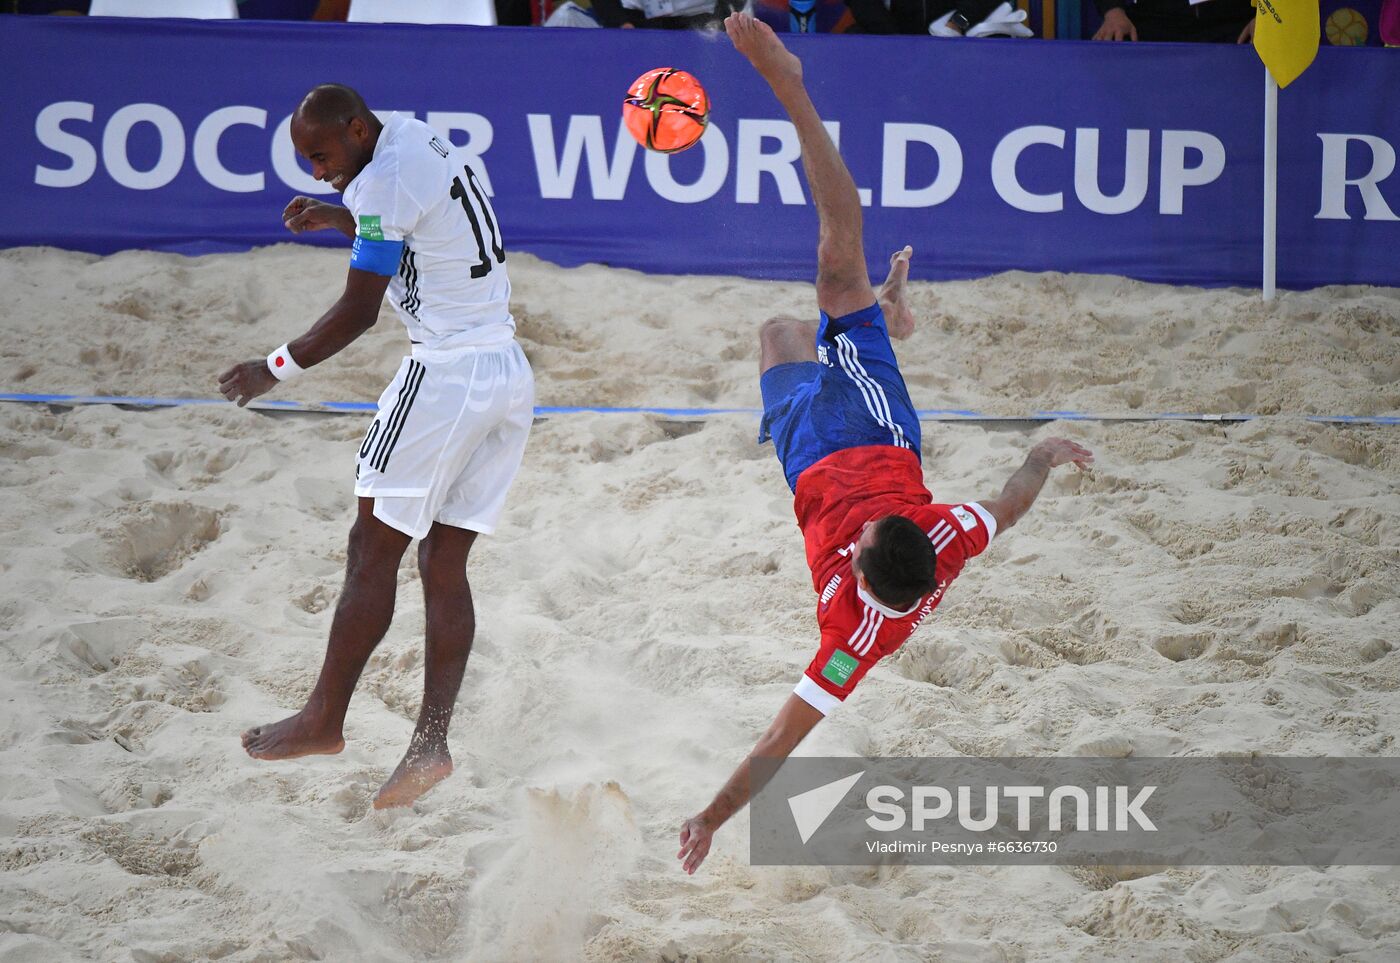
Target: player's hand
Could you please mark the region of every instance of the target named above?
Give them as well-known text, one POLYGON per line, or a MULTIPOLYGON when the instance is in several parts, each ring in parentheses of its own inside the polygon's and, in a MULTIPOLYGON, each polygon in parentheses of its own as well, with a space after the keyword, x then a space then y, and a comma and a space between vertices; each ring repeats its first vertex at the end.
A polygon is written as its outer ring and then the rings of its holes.
POLYGON ((1121 7, 1115 7, 1106 14, 1102 24, 1092 39, 1096 41, 1104 40, 1113 41, 1130 40, 1135 42, 1139 39, 1135 26, 1121 7))
POLYGON ((1254 39, 1257 17, 1250 20, 1243 29, 1237 41, 1238 44, 1250 44, 1254 39))
POLYGON ((240 407, 246 406, 249 401, 271 390, 279 382, 269 370, 265 358, 238 364, 228 369, 219 376, 219 387, 221 392, 228 400, 233 401, 240 407))
POLYGON ((345 209, 305 196, 296 196, 285 208, 282 216, 285 227, 293 233, 301 233, 335 227, 340 214, 345 209))
POLYGON ((680 850, 677 858, 681 860, 683 868, 687 874, 693 875, 697 868, 702 864, 709 852, 714 831, 702 817, 698 816, 686 820, 682 825, 680 835, 680 850))
POLYGON ((1081 469, 1088 469, 1092 464, 1094 457, 1090 450, 1068 439, 1053 437, 1039 442, 1033 450, 1049 459, 1049 467, 1054 468, 1071 462, 1081 469))

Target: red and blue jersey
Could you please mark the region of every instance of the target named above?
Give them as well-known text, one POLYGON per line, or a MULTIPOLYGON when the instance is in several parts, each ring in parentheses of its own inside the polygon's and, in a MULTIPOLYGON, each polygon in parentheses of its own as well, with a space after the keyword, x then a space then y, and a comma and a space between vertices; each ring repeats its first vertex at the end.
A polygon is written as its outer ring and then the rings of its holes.
POLYGON ((825 714, 844 700, 875 663, 898 649, 925 618, 936 608, 968 560, 984 551, 997 530, 995 518, 976 502, 955 505, 935 503, 924 482, 917 452, 892 445, 868 445, 836 451, 807 468, 798 478, 794 505, 818 599, 817 618, 821 634, 820 646, 795 693, 825 714), (865 523, 895 514, 910 518, 926 532, 936 551, 936 589, 906 610, 897 612, 858 586, 849 557, 865 523))

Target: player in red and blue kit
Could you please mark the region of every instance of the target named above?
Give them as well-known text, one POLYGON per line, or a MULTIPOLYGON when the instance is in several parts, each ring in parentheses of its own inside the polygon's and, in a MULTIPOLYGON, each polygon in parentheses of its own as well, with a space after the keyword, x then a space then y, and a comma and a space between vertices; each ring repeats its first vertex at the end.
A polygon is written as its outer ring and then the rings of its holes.
POLYGON ((938 604, 967 561, 985 550, 996 533, 1008 529, 1031 507, 1052 468, 1071 462, 1086 468, 1093 454, 1072 441, 1052 437, 1037 444, 997 497, 960 504, 936 504, 922 479, 920 425, 891 348, 890 337, 908 338, 916 325, 904 298, 911 248, 893 254, 889 275, 877 294, 871 287, 862 245, 862 215, 856 188, 803 85, 801 64, 767 25, 738 12, 724 22, 729 37, 771 87, 797 128, 805 171, 819 217, 817 297, 821 323, 788 318, 771 319, 762 329, 760 366, 764 413, 761 436, 771 436, 791 489, 818 600, 819 649, 777 717, 708 807, 681 826, 679 859, 691 874, 707 856, 714 832, 751 798, 750 763, 753 758, 785 758, 824 716, 842 702, 877 661, 897 650, 938 604))

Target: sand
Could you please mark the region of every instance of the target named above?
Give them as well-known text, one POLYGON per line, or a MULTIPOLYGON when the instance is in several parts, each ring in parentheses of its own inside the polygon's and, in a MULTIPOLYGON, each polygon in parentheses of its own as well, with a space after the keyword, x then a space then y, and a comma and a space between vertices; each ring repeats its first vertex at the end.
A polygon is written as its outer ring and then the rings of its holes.
MULTIPOLYGON (((539 422, 499 533, 480 542, 470 568, 480 627, 451 735, 458 772, 407 812, 373 813, 368 801, 403 753, 421 692, 423 609, 412 551, 401 566, 398 614, 351 704, 342 756, 256 763, 239 749, 238 732, 298 709, 315 676, 343 574, 354 450, 368 416, 275 415, 215 406, 148 411, 1 405, 0 602, 0 960, 769 960, 1385 960, 1400 957, 1400 870, 1392 868, 760 868, 747 865, 747 814, 723 829, 702 872, 688 879, 674 861, 679 820, 703 807, 782 702, 814 650, 812 596, 788 492, 751 416, 566 415, 539 422)), ((1093 475, 1057 472, 1031 515, 969 567, 934 617, 807 741, 804 754, 1395 754, 1400 714, 1400 428, 1316 425, 1300 414, 1400 414, 1400 291, 1360 287, 1284 293, 1268 307, 1251 291, 1173 288, 1104 277, 1008 274, 971 282, 914 285, 922 329, 899 352, 916 402, 929 409, 1261 412, 1275 417, 1239 424, 926 424, 923 456, 931 490, 948 501, 993 495, 1036 437, 1069 434, 1100 455, 1093 475)), ((214 397, 217 371, 295 336, 340 292, 344 253, 285 246, 199 260, 140 252, 100 258, 40 249, 0 252, 0 385, 10 391, 214 397)), ((544 405, 757 406, 755 327, 771 314, 812 315, 811 287, 723 278, 662 278, 597 267, 567 270, 514 254, 515 307, 544 405)), ((407 345, 389 311, 366 338, 279 395, 306 401, 375 399, 407 345)))

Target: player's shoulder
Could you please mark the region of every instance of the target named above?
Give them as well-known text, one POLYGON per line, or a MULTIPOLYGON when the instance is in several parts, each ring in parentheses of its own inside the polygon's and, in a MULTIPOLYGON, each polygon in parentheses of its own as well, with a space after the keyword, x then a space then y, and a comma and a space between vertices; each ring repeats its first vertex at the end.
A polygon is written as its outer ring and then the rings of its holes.
POLYGON ((819 597, 817 620, 819 629, 825 634, 830 634, 844 639, 853 635, 864 625, 872 620, 871 607, 860 598, 855 578, 847 568, 846 572, 834 574, 819 597))
POLYGON ((386 121, 383 135, 384 141, 370 166, 375 169, 377 177, 395 181, 425 178, 440 179, 446 169, 446 163, 453 149, 450 143, 427 124, 408 115, 395 113, 386 121))
POLYGON ((441 161, 446 159, 453 149, 448 140, 426 123, 410 115, 395 113, 386 124, 386 132, 390 134, 389 146, 399 158, 436 157, 441 161))
POLYGON ((977 502, 966 502, 955 504, 933 503, 929 507, 940 517, 945 519, 964 532, 972 532, 979 528, 985 528, 991 533, 995 533, 996 525, 995 517, 984 506, 977 502))
POLYGON ((887 606, 853 583, 848 588, 837 593, 829 605, 819 608, 818 623, 823 638, 859 657, 883 655, 906 639, 917 623, 918 604, 901 612, 887 606))

